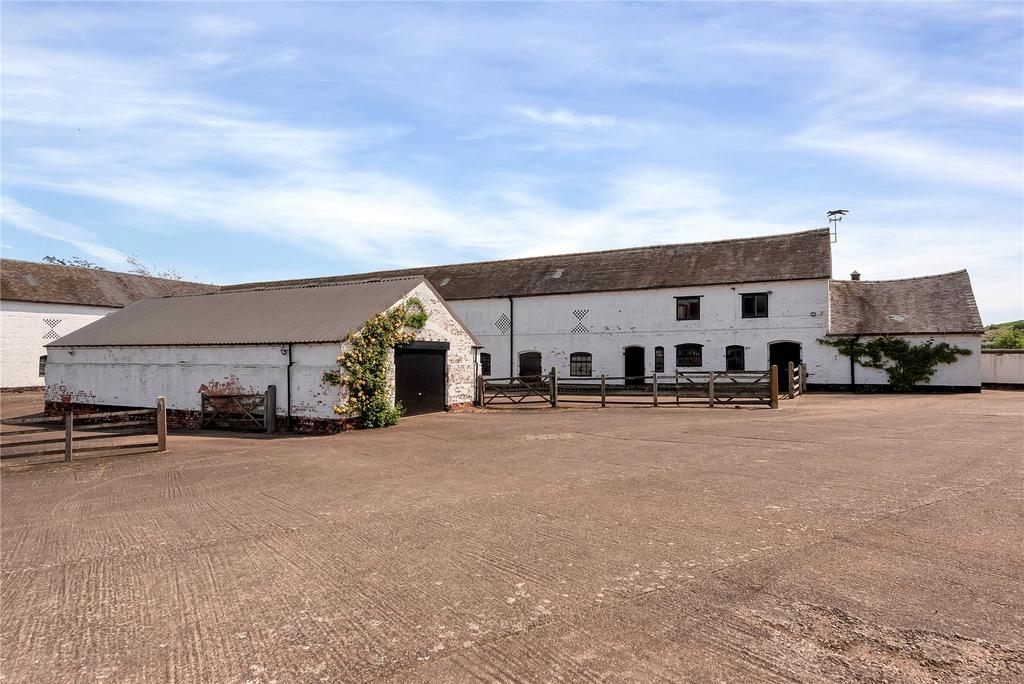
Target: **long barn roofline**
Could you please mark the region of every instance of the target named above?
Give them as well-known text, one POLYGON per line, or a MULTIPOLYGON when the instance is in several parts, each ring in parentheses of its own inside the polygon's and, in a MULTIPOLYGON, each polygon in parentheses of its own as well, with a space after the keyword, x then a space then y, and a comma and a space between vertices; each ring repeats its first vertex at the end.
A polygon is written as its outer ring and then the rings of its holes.
POLYGON ((712 241, 623 248, 545 256, 483 261, 312 278, 247 283, 223 287, 225 291, 322 284, 416 274, 424 274, 446 299, 454 300, 575 294, 590 292, 640 290, 703 285, 823 279, 831 278, 831 247, 828 228, 790 233, 712 241))

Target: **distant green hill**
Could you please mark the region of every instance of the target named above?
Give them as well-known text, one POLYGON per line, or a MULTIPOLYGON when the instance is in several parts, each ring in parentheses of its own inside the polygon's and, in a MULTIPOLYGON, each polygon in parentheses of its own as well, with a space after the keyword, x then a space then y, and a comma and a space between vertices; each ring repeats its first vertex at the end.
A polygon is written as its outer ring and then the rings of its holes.
POLYGON ((1024 320, 1003 323, 990 325, 985 328, 981 345, 986 348, 1024 349, 1024 320))

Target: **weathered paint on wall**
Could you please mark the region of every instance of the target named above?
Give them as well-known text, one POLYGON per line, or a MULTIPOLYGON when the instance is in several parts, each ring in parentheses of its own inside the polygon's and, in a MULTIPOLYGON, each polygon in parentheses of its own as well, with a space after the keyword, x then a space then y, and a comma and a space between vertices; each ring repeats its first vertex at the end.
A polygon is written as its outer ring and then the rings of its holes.
POLYGON ((1024 388, 1024 350, 1010 350, 986 349, 981 352, 981 372, 982 382, 1001 385, 1019 385, 1024 388))
MULTIPOLYGON (((675 371, 675 345, 689 343, 702 344, 702 367, 687 370, 725 370, 726 346, 743 345, 747 370, 767 369, 771 343, 798 342, 811 384, 849 384, 849 360, 816 341, 826 335, 828 323, 828 280, 813 280, 516 298, 511 306, 508 299, 461 300, 449 303, 484 346, 480 351, 491 355, 491 377, 505 377, 518 374, 518 355, 525 351, 540 351, 544 371, 555 366, 560 376, 570 376, 569 357, 572 352, 592 353, 593 375, 623 376, 624 372, 624 349, 631 346, 644 347, 645 374, 654 372, 654 347, 663 347, 666 374, 675 371), (742 318, 741 294, 770 291, 768 318, 742 318), (676 321, 676 297, 701 296, 701 320, 676 321), (511 366, 508 327, 511 318, 514 322, 511 366)), ((979 356, 980 336, 907 336, 916 342, 932 338, 971 349, 973 354, 947 366, 941 366, 930 384, 965 387, 980 386, 979 356)), ((887 384, 884 372, 858 368, 858 383, 887 384)))
MULTIPOLYGON (((46 372, 45 400, 55 402, 125 406, 151 406, 158 395, 166 397, 168 410, 199 411, 201 407, 200 393, 219 394, 260 394, 271 384, 277 387, 277 415, 288 415, 289 398, 293 418, 338 419, 332 408, 347 398, 347 390, 322 382, 323 372, 338 368, 337 357, 348 343, 296 344, 291 346, 290 385, 288 379, 289 345, 230 345, 139 347, 106 347, 50 348, 46 372)), ((475 374, 472 339, 428 287, 423 284, 410 293, 423 301, 428 317, 425 327, 416 334, 416 340, 449 342, 447 373, 447 405, 464 404, 473 400, 475 374)), ((392 359, 390 373, 393 394, 394 367, 392 359)))
POLYGON ((39 358, 47 353, 45 345, 100 318, 117 309, 109 308, 62 304, 4 301, 0 305, 0 386, 5 388, 42 386, 45 380, 39 373, 39 358))
POLYGON ((592 353, 593 375, 623 376, 625 347, 643 346, 647 375, 654 371, 654 348, 661 345, 665 353, 665 373, 675 371, 675 345, 687 343, 703 344, 702 367, 691 370, 725 370, 725 348, 730 345, 744 345, 747 369, 765 369, 768 363, 768 344, 777 341, 796 341, 803 345, 810 373, 818 372, 825 356, 810 348, 811 342, 825 334, 827 321, 827 281, 799 281, 635 291, 515 298, 513 313, 507 299, 472 300, 449 302, 485 347, 481 351, 491 354, 492 376, 502 377, 518 373, 518 353, 525 351, 541 351, 543 368, 556 367, 560 375, 569 376, 569 355, 573 352, 592 353), (769 318, 745 319, 741 316, 741 293, 769 292, 769 318), (701 320, 676 321, 676 296, 701 296, 701 320), (514 314, 514 359, 510 370, 507 323, 514 314))
MULTIPOLYGON (((50 348, 46 372, 45 400, 120 406, 151 406, 158 395, 166 396, 168 409, 198 411, 201 407, 200 392, 223 393, 263 393, 271 383, 277 386, 277 414, 286 415, 288 398, 287 387, 288 345, 225 345, 221 346, 163 347, 50 348)), ((323 418, 334 417, 332 410, 338 389, 322 384, 323 371, 336 365, 338 345, 332 344, 292 345, 291 391, 292 415, 298 417, 323 418)))

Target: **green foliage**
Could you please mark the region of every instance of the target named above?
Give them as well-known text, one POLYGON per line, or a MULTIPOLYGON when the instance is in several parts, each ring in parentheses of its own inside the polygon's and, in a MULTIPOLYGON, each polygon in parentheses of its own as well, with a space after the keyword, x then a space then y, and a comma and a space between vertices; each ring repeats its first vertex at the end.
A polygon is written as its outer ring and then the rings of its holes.
POLYGON ((1001 349, 1020 349, 1024 348, 1024 320, 1017 321, 987 326, 983 338, 983 347, 1001 349))
POLYGON ((955 362, 958 356, 970 355, 971 351, 942 342, 937 344, 930 340, 917 345, 912 344, 905 339, 882 336, 863 342, 853 338, 819 339, 819 343, 835 348, 840 354, 849 357, 862 366, 884 370, 888 376, 890 386, 898 392, 911 392, 917 382, 929 382, 936 370, 937 364, 949 364, 955 362))
POLYGON ((346 387, 350 396, 345 403, 332 407, 337 415, 349 416, 359 413, 361 428, 373 428, 394 425, 403 414, 401 404, 391 404, 388 379, 389 353, 396 345, 409 343, 414 339, 414 330, 423 329, 428 317, 422 301, 417 298, 411 298, 403 304, 381 313, 365 323, 360 330, 348 336, 349 349, 338 356, 340 370, 324 372, 324 383, 346 387))

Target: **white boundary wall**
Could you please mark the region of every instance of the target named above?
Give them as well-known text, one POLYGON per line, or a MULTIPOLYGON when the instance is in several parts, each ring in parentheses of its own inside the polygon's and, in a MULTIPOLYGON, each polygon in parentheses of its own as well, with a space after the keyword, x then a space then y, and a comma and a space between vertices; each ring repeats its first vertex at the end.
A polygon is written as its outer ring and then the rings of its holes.
POLYGON ((1024 386, 1024 350, 1009 350, 987 349, 981 351, 981 377, 983 383, 1024 386))

